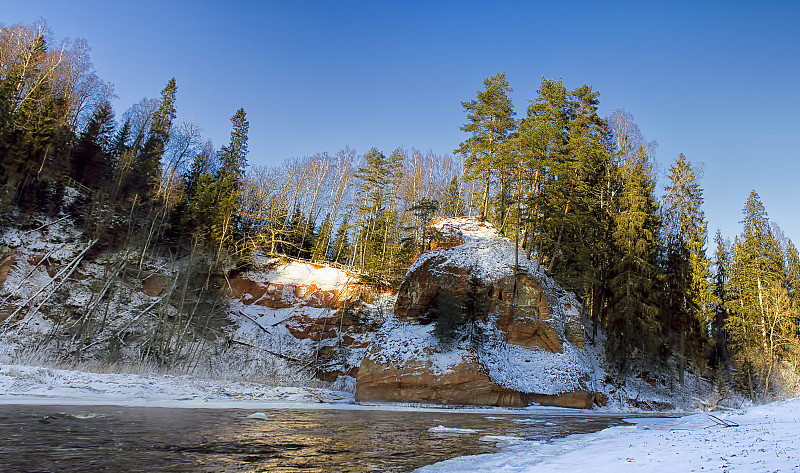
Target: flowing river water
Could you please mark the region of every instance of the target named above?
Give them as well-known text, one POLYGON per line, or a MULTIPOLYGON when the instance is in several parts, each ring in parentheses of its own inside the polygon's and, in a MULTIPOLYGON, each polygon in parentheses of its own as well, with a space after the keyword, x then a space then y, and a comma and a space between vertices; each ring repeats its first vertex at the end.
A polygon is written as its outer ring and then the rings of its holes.
POLYGON ((97 406, 0 405, 0 471, 26 472, 149 471, 209 472, 215 471, 304 472, 407 472, 421 466, 457 456, 498 451, 499 446, 489 436, 510 436, 533 440, 545 440, 577 433, 588 433, 624 423, 621 416, 575 415, 539 415, 531 412, 509 413, 505 411, 476 413, 439 410, 301 409, 260 409, 266 418, 247 417, 257 411, 249 409, 203 409, 97 406))

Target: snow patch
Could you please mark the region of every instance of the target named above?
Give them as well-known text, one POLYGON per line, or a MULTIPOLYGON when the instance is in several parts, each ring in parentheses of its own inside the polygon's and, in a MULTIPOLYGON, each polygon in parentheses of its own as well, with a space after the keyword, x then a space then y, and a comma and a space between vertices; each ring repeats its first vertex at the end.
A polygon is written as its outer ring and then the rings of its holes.
POLYGON ((442 425, 437 425, 439 426, 432 427, 428 429, 428 432, 439 434, 470 434, 479 432, 481 431, 476 429, 462 428, 458 428, 446 427, 442 425))

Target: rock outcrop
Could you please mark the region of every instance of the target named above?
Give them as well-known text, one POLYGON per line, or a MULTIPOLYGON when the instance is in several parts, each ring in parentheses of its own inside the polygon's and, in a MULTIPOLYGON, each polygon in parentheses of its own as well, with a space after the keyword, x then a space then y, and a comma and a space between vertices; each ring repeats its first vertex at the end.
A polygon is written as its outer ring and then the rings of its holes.
POLYGON ((260 345, 274 345, 276 340, 280 340, 280 353, 289 357, 314 360, 317 377, 333 382, 340 376, 356 376, 364 353, 374 332, 378 330, 383 319, 376 320, 374 312, 365 308, 374 304, 383 295, 373 288, 360 283, 357 276, 333 267, 286 259, 275 260, 259 269, 238 273, 226 281, 227 295, 232 299, 231 316, 239 321, 240 327, 257 327, 256 333, 245 330, 236 337, 248 339, 260 345))
POLYGON ((471 219, 448 219, 436 223, 435 227, 445 235, 447 244, 423 254, 408 272, 399 290, 393 318, 385 323, 371 345, 358 373, 356 399, 363 401, 373 400, 509 406, 523 406, 534 404, 583 408, 591 407, 594 395, 591 385, 592 365, 584 350, 584 332, 576 299, 556 285, 532 263, 523 257, 518 271, 514 271, 514 244, 487 225, 471 219), (452 335, 443 329, 442 316, 456 320, 457 326, 452 335))

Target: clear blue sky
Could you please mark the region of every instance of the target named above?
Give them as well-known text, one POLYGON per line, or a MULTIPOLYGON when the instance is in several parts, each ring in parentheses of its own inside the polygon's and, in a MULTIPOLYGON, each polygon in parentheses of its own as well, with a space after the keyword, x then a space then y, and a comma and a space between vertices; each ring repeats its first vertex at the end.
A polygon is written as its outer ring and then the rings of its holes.
POLYGON ((800 214, 797 177, 800 170, 800 1, 589 2, 483 1, 282 1, 46 1, 0 0, 0 23, 8 26, 46 18, 56 38, 83 38, 88 41, 97 73, 115 86, 117 116, 144 97, 154 98, 173 75, 178 83, 178 115, 195 118, 218 148, 228 141, 232 113, 244 106, 250 122, 250 164, 277 165, 287 158, 337 151, 347 145, 361 153, 374 146, 388 153, 399 146, 450 154, 466 136, 458 128, 466 119, 459 101, 473 99, 484 78, 503 70, 514 90, 512 97, 519 117, 524 116, 528 99, 533 97, 542 77, 562 78, 569 89, 587 83, 600 93, 602 116, 622 107, 633 114, 645 137, 658 141, 657 159, 663 175, 679 153, 704 166, 705 207, 711 237, 718 227, 727 238, 740 233, 741 211, 751 189, 758 191, 770 216, 795 243, 800 243, 800 214))

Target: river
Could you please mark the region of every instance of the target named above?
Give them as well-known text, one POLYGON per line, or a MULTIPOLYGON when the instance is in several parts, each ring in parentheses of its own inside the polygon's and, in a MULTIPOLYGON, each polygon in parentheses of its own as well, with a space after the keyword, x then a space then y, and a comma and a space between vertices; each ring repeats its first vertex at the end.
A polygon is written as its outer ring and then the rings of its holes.
POLYGON ((267 418, 250 418, 257 410, 93 406, 0 405, 0 471, 17 472, 157 471, 200 472, 236 471, 285 472, 407 472, 421 466, 457 456, 498 451, 498 444, 484 436, 510 436, 533 440, 545 440, 577 433, 585 433, 624 423, 621 416, 575 415, 540 415, 529 412, 453 412, 449 410, 297 409, 258 409, 267 418))

